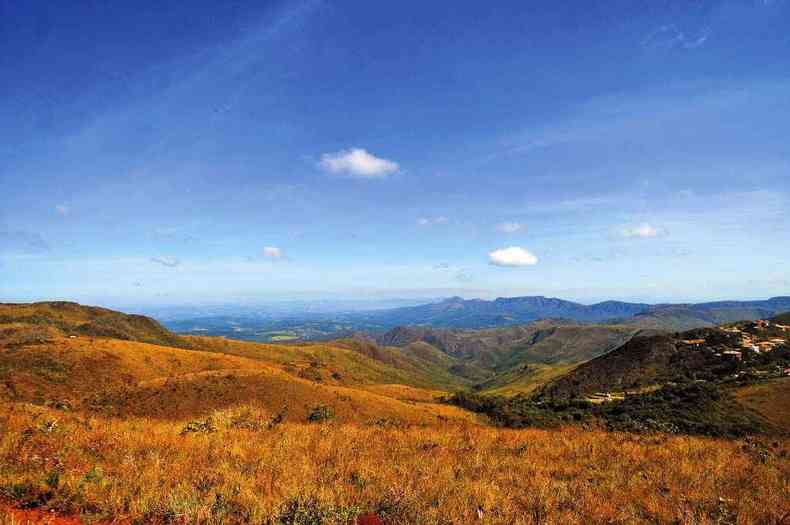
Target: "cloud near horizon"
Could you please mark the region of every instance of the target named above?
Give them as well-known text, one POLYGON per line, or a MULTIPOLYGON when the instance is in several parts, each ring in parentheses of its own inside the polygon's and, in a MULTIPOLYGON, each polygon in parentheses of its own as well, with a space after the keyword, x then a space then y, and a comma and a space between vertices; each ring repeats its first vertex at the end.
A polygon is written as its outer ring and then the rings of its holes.
POLYGON ((367 179, 384 178, 391 174, 398 172, 400 168, 397 162, 378 157, 361 148, 353 148, 333 153, 323 154, 319 163, 319 167, 328 173, 346 175, 351 177, 367 179))
POLYGON ((538 263, 538 258, 526 249, 520 247, 513 246, 489 252, 488 256, 490 264, 503 267, 521 267, 532 266, 538 263))
POLYGON ((647 239, 661 237, 667 234, 663 228, 655 227, 647 223, 643 223, 636 226, 625 227, 621 231, 622 236, 628 238, 632 238, 647 239))
POLYGON ((181 262, 178 258, 170 256, 159 256, 150 258, 151 262, 164 266, 172 268, 179 266, 181 262))

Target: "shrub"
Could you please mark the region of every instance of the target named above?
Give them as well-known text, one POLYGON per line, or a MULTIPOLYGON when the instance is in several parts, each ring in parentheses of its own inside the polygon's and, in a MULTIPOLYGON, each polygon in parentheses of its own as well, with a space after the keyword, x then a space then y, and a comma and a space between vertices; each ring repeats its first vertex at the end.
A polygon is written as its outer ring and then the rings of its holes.
POLYGON ((326 405, 318 405, 313 407, 307 417, 308 422, 314 423, 318 423, 328 421, 334 418, 334 412, 332 408, 326 405))
POLYGON ((322 502, 314 495, 299 495, 288 500, 282 505, 276 522, 283 525, 314 525, 354 523, 354 519, 360 514, 360 509, 355 506, 340 506, 330 505, 322 502))
POLYGON ((276 414, 272 416, 267 425, 267 429, 270 430, 274 429, 284 421, 286 417, 288 412, 288 406, 283 406, 276 414))
POLYGON ((198 420, 189 422, 182 430, 179 434, 184 435, 191 433, 209 433, 216 432, 217 429, 212 419, 208 417, 208 419, 201 421, 198 420))

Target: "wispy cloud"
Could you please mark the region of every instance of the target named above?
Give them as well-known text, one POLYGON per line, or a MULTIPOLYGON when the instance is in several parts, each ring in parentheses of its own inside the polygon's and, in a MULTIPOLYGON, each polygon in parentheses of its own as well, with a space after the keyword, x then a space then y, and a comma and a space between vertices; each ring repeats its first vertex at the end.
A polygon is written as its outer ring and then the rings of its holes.
POLYGON ((497 231, 504 233, 514 233, 526 230, 526 225, 522 223, 516 222, 503 222, 496 225, 497 231))
POLYGON ((167 267, 172 268, 177 267, 182 263, 178 258, 171 256, 158 256, 150 258, 150 261, 157 264, 167 267))
POLYGON ((417 224, 421 226, 443 225, 449 223, 449 219, 444 216, 438 216, 436 217, 421 217, 417 219, 417 224))
POLYGON ((342 150, 338 152, 324 154, 318 164, 320 168, 329 173, 351 176, 351 177, 367 179, 383 178, 399 171, 399 163, 390 160, 378 157, 361 148, 354 148, 347 150, 342 150))
POLYGON ((496 266, 509 267, 521 267, 532 266, 538 263, 538 258, 526 249, 520 247, 512 246, 492 251, 488 255, 489 263, 496 266))

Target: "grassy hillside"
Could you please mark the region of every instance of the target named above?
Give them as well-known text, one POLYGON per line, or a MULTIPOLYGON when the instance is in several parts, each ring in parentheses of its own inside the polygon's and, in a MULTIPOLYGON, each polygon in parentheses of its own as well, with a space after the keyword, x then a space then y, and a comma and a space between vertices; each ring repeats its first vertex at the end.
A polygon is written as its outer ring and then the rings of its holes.
POLYGON ((519 342, 511 347, 511 352, 503 359, 497 368, 508 369, 521 363, 553 365, 581 363, 606 353, 620 346, 637 334, 638 330, 628 327, 614 325, 610 326, 601 326, 597 325, 585 326, 562 325, 537 331, 528 341, 519 342))
POLYGON ((520 367, 515 367, 503 373, 497 375, 490 380, 476 385, 476 390, 489 395, 495 395, 512 396, 522 394, 531 394, 549 382, 566 374, 572 370, 578 365, 546 365, 536 364, 534 365, 524 365, 520 367))
POLYGON ((790 378, 781 378, 762 383, 751 385, 737 389, 735 395, 736 399, 741 405, 758 414, 786 433, 790 436, 790 378))
POLYGON ((45 341, 56 335, 82 335, 143 342, 165 346, 188 347, 188 342, 183 338, 171 333, 154 320, 143 316, 126 314, 103 308, 87 306, 69 302, 43 302, 28 304, 0 304, 0 344, 10 346, 37 341, 45 341))
POLYGON ((194 350, 247 358, 282 365, 291 370, 297 370, 318 380, 339 379, 345 384, 386 383, 398 383, 420 387, 438 387, 450 389, 463 388, 469 382, 447 371, 453 362, 437 364, 434 359, 396 349, 377 346, 368 342, 353 340, 340 340, 322 343, 276 344, 245 342, 213 337, 187 337, 194 350))
POLYGON ((249 523, 318 525, 355 523, 357 516, 373 513, 381 523, 407 525, 450 523, 534 524, 543 523, 780 523, 787 510, 787 484, 790 479, 790 441, 728 441, 661 435, 644 436, 572 429, 557 431, 496 429, 473 424, 391 425, 380 423, 345 425, 330 421, 277 421, 276 415, 255 407, 242 407, 214 412, 202 421, 158 421, 147 418, 107 419, 19 404, 0 406, 4 432, 0 436, 0 494, 14 506, 47 510, 47 515, 83 516, 86 520, 104 519, 118 523, 249 523))
MULTIPOLYGON (((271 348, 270 356, 279 351, 278 359, 251 358, 225 353, 188 350, 106 338, 56 337, 50 341, 21 348, 0 348, 0 396, 8 400, 33 402, 39 404, 58 404, 102 414, 118 416, 143 415, 160 418, 178 418, 198 416, 214 410, 246 402, 257 402, 269 410, 277 410, 287 405, 290 412, 300 417, 318 404, 332 404, 339 420, 391 417, 412 421, 425 421, 439 416, 464 417, 456 411, 449 414, 444 406, 417 406, 346 386, 364 383, 396 382, 403 372, 346 349, 323 346, 271 348), (316 362, 317 354, 326 360, 321 363, 316 362)), ((267 349, 257 345, 247 350, 262 354, 267 349)))
MULTIPOLYGON (((679 356, 681 351, 672 337, 668 336, 637 337, 616 350, 578 366, 571 373, 557 379, 546 386, 544 392, 547 397, 580 397, 589 395, 599 391, 613 391, 634 390, 668 380, 674 375, 675 371, 671 364, 679 356)), ((704 359, 707 355, 694 353, 687 356, 704 359)))
POLYGON ((567 374, 552 381, 540 392, 546 397, 574 398, 588 396, 597 392, 641 391, 647 387, 660 386, 669 382, 703 381, 719 384, 740 383, 781 375, 783 369, 790 364, 790 331, 767 323, 743 322, 726 325, 721 328, 698 329, 682 333, 635 338, 613 351, 580 365, 567 374))

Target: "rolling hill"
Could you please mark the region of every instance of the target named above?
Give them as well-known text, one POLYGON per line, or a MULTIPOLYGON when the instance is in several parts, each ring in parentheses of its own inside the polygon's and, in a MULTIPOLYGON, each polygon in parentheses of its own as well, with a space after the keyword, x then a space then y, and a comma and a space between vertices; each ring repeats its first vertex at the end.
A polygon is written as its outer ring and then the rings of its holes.
POLYGON ((428 348, 440 351, 451 360, 445 364, 450 372, 468 379, 478 391, 495 390, 499 392, 522 393, 530 391, 549 379, 569 370, 575 365, 603 354, 621 345, 640 332, 638 328, 615 325, 584 325, 566 321, 537 321, 527 325, 480 330, 438 329, 427 327, 397 327, 379 336, 376 341, 381 345, 399 347, 406 353, 428 348))
POLYGON ((70 303, 44 303, 33 305, 1 305, 0 316, 0 398, 9 401, 68 407, 118 417, 145 416, 169 419, 197 416, 242 403, 254 403, 274 412, 287 404, 292 418, 304 418, 312 406, 332 403, 339 421, 386 417, 423 423, 438 416, 469 418, 455 408, 437 404, 405 402, 364 388, 373 385, 405 384, 416 390, 459 387, 464 383, 421 357, 356 341, 342 341, 335 344, 267 345, 210 338, 174 336, 149 319, 70 303), (154 338, 171 346, 145 342, 154 338), (121 331, 122 338, 105 335, 121 331), (98 325, 112 329, 93 330, 98 325))
POLYGON ((153 319, 140 315, 125 314, 104 308, 82 305, 71 302, 42 302, 29 304, 0 304, 0 325, 5 327, 0 334, 0 342, 11 345, 28 341, 45 340, 54 334, 107 337, 122 340, 135 341, 174 347, 189 347, 188 341, 174 334, 153 319))
POLYGON ((775 326, 771 323, 740 322, 713 328, 702 328, 680 333, 635 337, 615 350, 580 365, 567 374, 552 381, 541 390, 541 395, 547 397, 575 398, 589 396, 597 392, 637 392, 671 383, 694 381, 719 383, 757 376, 780 376, 790 356, 790 331, 775 326))

